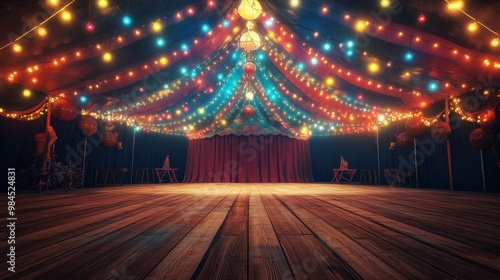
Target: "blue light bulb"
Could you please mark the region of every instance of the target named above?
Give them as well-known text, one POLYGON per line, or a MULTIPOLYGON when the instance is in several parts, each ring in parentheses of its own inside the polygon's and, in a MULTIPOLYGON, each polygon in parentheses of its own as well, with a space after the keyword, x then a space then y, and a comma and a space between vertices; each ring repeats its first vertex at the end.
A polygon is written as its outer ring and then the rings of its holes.
POLYGON ((158 38, 156 42, 159 47, 161 47, 165 45, 165 40, 162 38, 158 38))
POLYGON ((208 24, 203 24, 202 27, 203 28, 201 28, 204 33, 208 33, 210 30, 210 28, 208 24))
POLYGON ((127 26, 131 24, 132 20, 131 22, 131 18, 127 15, 125 15, 122 19, 122 23, 127 26))
POLYGON ((438 89, 438 84, 435 82, 431 82, 428 87, 430 89, 428 90, 434 91, 438 89))
POLYGON ((411 61, 413 58, 413 54, 411 52, 407 52, 405 55, 405 60, 407 61, 411 61))

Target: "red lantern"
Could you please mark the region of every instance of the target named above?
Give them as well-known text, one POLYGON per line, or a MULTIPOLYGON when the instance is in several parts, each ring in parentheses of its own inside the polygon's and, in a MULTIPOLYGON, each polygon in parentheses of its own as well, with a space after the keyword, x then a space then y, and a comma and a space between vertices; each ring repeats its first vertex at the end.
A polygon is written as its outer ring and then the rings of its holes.
POLYGON ((52 115, 56 118, 62 121, 70 121, 74 119, 77 116, 78 112, 77 108, 71 104, 68 100, 64 99, 58 99, 53 103, 52 108, 52 115))
POLYGON ((451 127, 448 123, 441 121, 439 121, 431 126, 431 136, 434 141, 438 143, 442 143, 446 141, 449 137, 450 136, 452 131, 451 127))
POLYGON ((471 131, 471 132, 469 136, 469 141, 472 147, 476 148, 477 149, 486 149, 490 148, 493 144, 493 137, 483 129, 482 128, 478 128, 471 131))
POLYGON ((417 137, 421 135, 425 132, 426 127, 422 120, 417 117, 413 117, 415 118, 408 119, 405 124, 405 132, 407 132, 409 136, 413 137, 417 137))
POLYGON ((92 135, 97 132, 98 126, 96 120, 92 117, 88 115, 85 115, 81 117, 78 123, 78 126, 80 130, 82 133, 83 134, 88 137, 92 135))
POLYGON ((411 146, 413 143, 414 138, 411 136, 406 132, 402 132, 397 135, 397 145, 402 148, 405 148, 411 146))
POLYGON ((110 132, 103 132, 101 136, 101 145, 108 148, 114 146, 117 142, 117 138, 118 140, 117 134, 110 132))
POLYGON ((243 114, 247 117, 253 116, 255 113, 255 108, 251 105, 245 105, 243 108, 243 114))
POLYGON ((256 71, 256 65, 252 62, 248 62, 244 64, 243 69, 246 74, 253 75, 256 71))

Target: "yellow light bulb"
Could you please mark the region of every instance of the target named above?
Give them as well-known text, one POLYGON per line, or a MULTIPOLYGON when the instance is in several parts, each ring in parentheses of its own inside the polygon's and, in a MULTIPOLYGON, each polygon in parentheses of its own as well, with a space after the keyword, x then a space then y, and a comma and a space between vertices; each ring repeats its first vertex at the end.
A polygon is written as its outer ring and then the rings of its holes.
POLYGON ((390 1, 388 0, 382 0, 381 2, 381 6, 385 8, 389 7, 390 3, 390 1))
POLYGON ((325 81, 325 84, 328 86, 333 86, 335 82, 335 81, 332 77, 328 77, 325 81))
POLYGON ((48 5, 51 6, 55 7, 59 5, 59 1, 57 0, 51 0, 47 1, 48 5))
POLYGON ((162 29, 162 25, 161 23, 157 21, 156 23, 155 21, 152 25, 152 30, 155 32, 160 32, 162 29))
POLYGON ((72 16, 70 12, 66 11, 62 11, 61 14, 61 19, 64 21, 69 22, 72 18, 72 16))
POLYGON ((290 6, 295 8, 299 6, 300 5, 300 1, 298 0, 291 0, 290 2, 290 6))
POLYGON ((23 96, 26 97, 30 97, 31 95, 31 91, 27 89, 26 88, 23 92, 23 96))
POLYGON ((14 45, 13 43, 13 51, 17 53, 20 53, 22 50, 22 48, 20 44, 15 43, 14 45))
POLYGON ((37 31, 38 35, 41 37, 45 37, 47 34, 47 30, 45 28, 41 27, 39 27, 37 31))
POLYGON ((379 70, 379 65, 375 62, 371 62, 368 66, 368 68, 369 72, 373 73, 377 73, 379 70))
POLYGON ((162 65, 166 65, 168 63, 168 59, 165 57, 161 57, 160 60, 160 64, 162 65))
POLYGON ((355 25, 355 30, 359 32, 363 32, 365 30, 366 26, 366 25, 365 21, 359 20, 358 20, 355 25))
POLYGON ((478 27, 478 26, 477 22, 473 22, 469 24, 468 27, 467 27, 470 32, 474 32, 477 31, 478 27))
POLYGON ((500 39, 498 38, 494 38, 491 42, 491 46, 494 47, 498 47, 500 44, 500 39))
POLYGON ((102 56, 102 57, 105 62, 110 62, 112 60, 112 56, 111 53, 107 52, 102 56))
POLYGON ((453 1, 448 3, 448 8, 449 10, 453 10, 453 11, 462 9, 464 5, 463 1, 459 0, 455 1, 453 1))
POLYGON ((98 7, 101 8, 106 8, 108 5, 108 1, 106 0, 98 0, 97 3, 98 7))

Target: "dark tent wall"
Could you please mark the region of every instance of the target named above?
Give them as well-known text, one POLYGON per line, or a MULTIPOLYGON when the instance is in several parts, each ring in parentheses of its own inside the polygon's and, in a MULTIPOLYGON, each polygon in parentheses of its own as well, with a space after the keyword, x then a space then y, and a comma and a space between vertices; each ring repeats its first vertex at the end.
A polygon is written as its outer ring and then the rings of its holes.
MULTIPOLYGON (((312 137, 309 141, 313 176, 315 181, 328 182, 333 178, 332 168, 338 168, 341 155, 349 162, 349 167, 359 169, 354 181, 359 180, 359 170, 364 169, 377 169, 377 148, 376 133, 320 137, 312 137)), ((170 156, 171 167, 179 168, 178 175, 179 182, 184 179, 189 140, 183 136, 175 136, 137 131, 134 154, 134 168, 161 167, 166 155, 170 156)), ((451 139, 454 189, 483 192, 480 153, 468 143, 468 134, 479 125, 453 118, 451 139)), ((10 167, 25 168, 31 165, 33 161, 34 143, 33 138, 35 134, 44 131, 44 117, 28 123, 4 118, 0 118, 0 126, 3 132, 0 142, 2 171, 10 167)), ((448 168, 446 153, 446 144, 434 143, 428 131, 417 140, 418 169, 419 188, 449 189, 448 168)), ((102 147, 99 143, 99 132, 88 139, 87 146, 87 184, 90 178, 89 173, 92 168, 130 168, 132 159, 132 147, 134 132, 132 128, 117 124, 115 129, 119 134, 119 140, 123 142, 123 150, 102 147)), ((84 145, 84 137, 76 127, 79 116, 73 122, 62 122, 52 118, 52 124, 58 136, 56 147, 57 160, 66 165, 82 166, 84 145)), ((414 170, 413 147, 388 150, 389 143, 396 132, 401 132, 405 123, 399 123, 399 130, 396 124, 381 129, 379 133, 381 167, 382 173, 381 184, 388 184, 383 174, 384 168, 398 168, 406 166, 409 171, 414 170)), ((498 160, 493 149, 483 150, 486 188, 486 192, 500 192, 500 170, 498 160)), ((124 183, 134 182, 136 173, 124 175, 124 183)), ((495 134, 495 149, 500 150, 500 136, 495 134)), ((416 184, 416 175, 414 171, 411 177, 412 185, 416 184)), ((2 180, 7 175, 2 172, 2 180)))
MULTIPOLYGON (((183 179, 188 140, 184 137, 138 131, 135 132, 135 149, 133 149, 134 128, 117 124, 114 130, 119 133, 119 141, 123 141, 123 150, 117 149, 116 146, 109 148, 102 147, 99 142, 99 136, 102 132, 100 127, 98 132, 87 139, 86 176, 86 187, 91 186, 90 175, 94 168, 128 168, 128 172, 123 175, 123 183, 135 182, 137 168, 149 168, 162 167, 165 157, 169 154, 171 167, 179 169, 177 175, 179 181, 183 179), (130 171, 132 166, 132 153, 134 157, 134 170, 132 175, 130 171)), ((44 131, 45 119, 41 118, 32 122, 21 122, 0 117, 0 125, 7 136, 1 139, 1 153, 2 157, 1 164, 4 171, 7 167, 25 168, 30 167, 34 160, 34 135, 44 131)), ((51 123, 58 137, 55 147, 56 160, 64 165, 76 166, 81 168, 83 164, 85 145, 85 138, 79 131, 77 127, 78 117, 70 122, 63 122, 52 118, 51 123)), ((139 180, 142 174, 138 174, 139 180)))
MULTIPOLYGON (((381 184, 388 184, 387 179, 384 175, 384 169, 391 169, 408 170, 412 178, 406 177, 406 183, 416 186, 417 179, 415 170, 418 169, 418 183, 420 188, 449 189, 448 165, 446 147, 446 143, 438 143, 431 139, 429 130, 417 139, 417 168, 415 168, 414 147, 389 149, 389 143, 395 134, 404 130, 404 122, 397 125, 382 128, 379 132, 381 173, 381 184)), ((342 135, 329 137, 314 137, 310 139, 312 163, 315 181, 331 181, 333 174, 332 169, 339 167, 341 155, 349 162, 349 168, 359 169, 354 181, 359 180, 359 170, 364 169, 377 169, 377 142, 375 133, 367 134, 342 135)), ((471 131, 479 126, 475 123, 462 121, 458 118, 452 118, 452 124, 453 131, 450 138, 451 146, 454 190, 483 192, 483 185, 481 167, 480 151, 473 148, 470 144, 468 138, 471 131)), ((487 192, 500 192, 500 162, 495 154, 500 148, 500 135, 495 135, 495 149, 491 148, 483 151, 486 189, 487 192)))

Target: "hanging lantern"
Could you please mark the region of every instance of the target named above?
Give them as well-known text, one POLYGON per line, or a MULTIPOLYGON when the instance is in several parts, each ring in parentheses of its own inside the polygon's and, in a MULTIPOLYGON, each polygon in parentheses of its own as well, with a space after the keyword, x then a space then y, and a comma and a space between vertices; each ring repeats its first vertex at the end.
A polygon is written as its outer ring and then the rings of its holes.
POLYGON ((77 116, 78 112, 77 108, 71 104, 68 100, 64 99, 58 99, 53 103, 52 108, 52 115, 59 120, 64 121, 70 121, 74 119, 77 116))
POLYGON ((245 94, 246 101, 247 100, 253 100, 254 96, 254 93, 250 91, 247 91, 245 94))
POLYGON ((451 127, 448 123, 441 121, 439 121, 431 126, 431 136, 434 141, 438 143, 442 143, 446 141, 449 137, 450 136, 452 131, 451 127))
POLYGON ((80 119, 78 123, 78 126, 82 134, 83 134, 88 137, 92 135, 97 132, 98 126, 96 120, 92 117, 88 115, 83 115, 80 119))
POLYGON ((247 31, 243 33, 242 34, 240 38, 240 43, 241 47, 247 51, 252 51, 258 49, 260 46, 260 37, 256 32, 252 31, 247 31))
POLYGON ((253 75, 256 71, 256 66, 253 62, 249 61, 250 62, 245 63, 243 67, 244 72, 249 75, 253 75))
POLYGON ((405 148, 411 146, 414 138, 411 136, 406 132, 402 132, 397 135, 397 145, 402 148, 405 148))
POLYGON ((239 6, 238 7, 238 14, 243 18, 247 20, 254 20, 259 17, 262 12, 262 8, 260 3, 256 0, 242 0, 239 6))
POLYGON ((108 148, 114 146, 117 142, 118 139, 117 134, 110 132, 103 132, 101 136, 101 145, 108 148))
POLYGON ((247 117, 253 116, 255 113, 255 108, 251 105, 245 105, 243 108, 243 114, 247 117))
POLYGON ((415 118, 408 119, 405 124, 405 132, 407 132, 409 136, 413 137, 417 137, 421 135, 425 132, 426 127, 422 120, 418 117, 413 117, 415 118))
POLYGON ((479 128, 472 130, 469 136, 469 141, 471 145, 471 146, 477 149, 481 149, 481 150, 490 148, 493 144, 493 137, 483 129, 482 128, 479 128))

